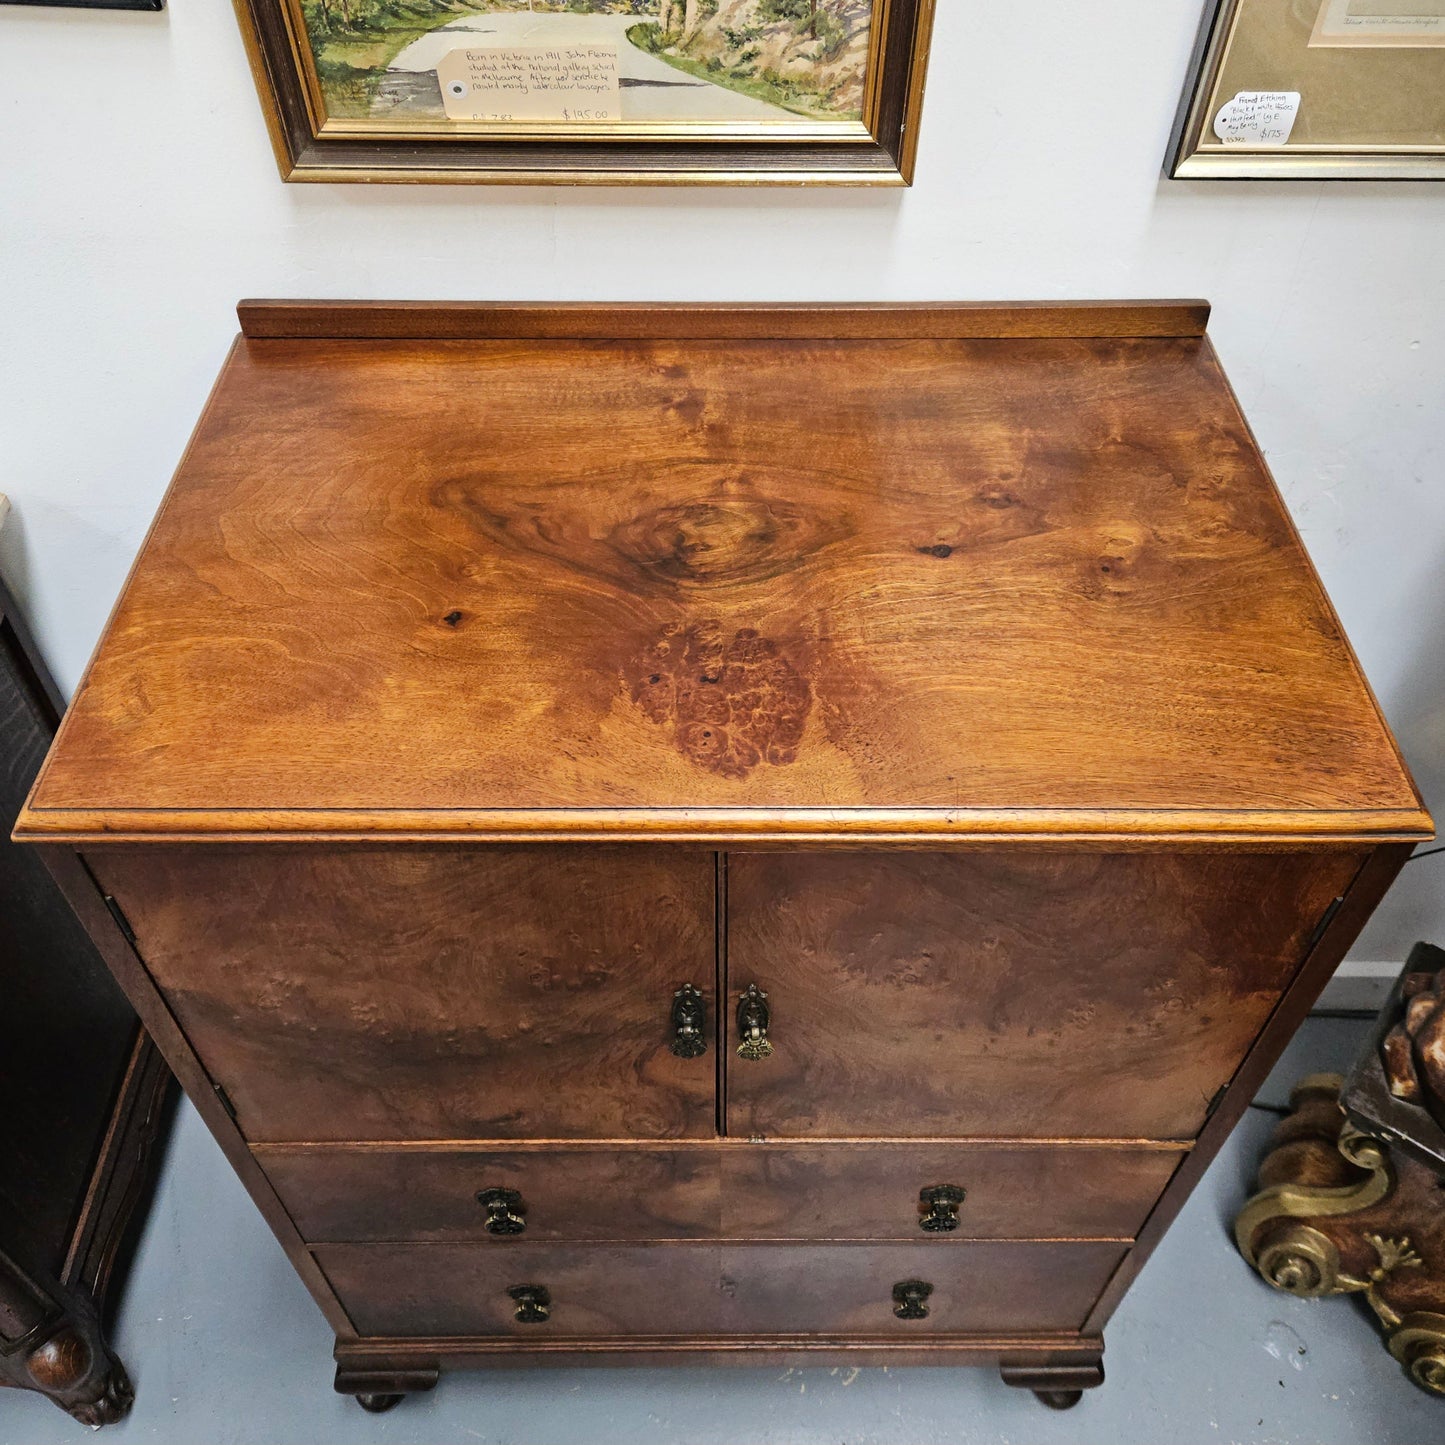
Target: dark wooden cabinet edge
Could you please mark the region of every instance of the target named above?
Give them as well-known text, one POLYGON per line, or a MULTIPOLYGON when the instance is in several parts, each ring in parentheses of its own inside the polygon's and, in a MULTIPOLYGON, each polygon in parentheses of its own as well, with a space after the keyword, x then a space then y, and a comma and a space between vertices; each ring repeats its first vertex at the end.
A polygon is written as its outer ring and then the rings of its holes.
POLYGON ((1249 1105, 1362 928, 1412 852, 1413 843, 1391 843, 1376 848, 1364 862, 1341 900, 1332 903, 1294 978, 1210 1114, 1193 1149, 1186 1155, 1140 1230, 1138 1238, 1104 1290, 1084 1326, 1085 1331, 1100 1332, 1249 1105))
POLYGON ((81 856, 62 845, 40 845, 40 854, 104 960, 123 989, 160 1054, 210 1130, 340 1340, 356 1335, 351 1323, 249 1149, 237 1123, 225 1107, 213 1084, 104 898, 81 856))
POLYGON ((154 1192, 175 1097, 174 1079, 144 1028, 139 1028, 72 1236, 71 1247, 58 1278, 42 1277, 0 1254, 0 1296, 24 1301, 36 1323, 20 1339, 9 1344, 0 1360, 0 1384, 38 1391, 85 1426, 95 1428, 121 1420, 128 1411, 134 1394, 127 1372, 107 1342, 114 1300, 133 1260, 146 1205, 154 1192))

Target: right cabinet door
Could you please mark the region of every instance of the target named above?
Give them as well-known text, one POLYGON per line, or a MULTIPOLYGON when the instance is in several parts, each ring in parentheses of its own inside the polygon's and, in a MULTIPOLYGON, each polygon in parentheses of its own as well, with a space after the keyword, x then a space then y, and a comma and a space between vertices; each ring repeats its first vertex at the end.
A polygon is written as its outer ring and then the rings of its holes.
POLYGON ((727 970, 730 1037, 726 1068, 727 1132, 752 1137, 1015 1137, 1192 1138, 1302 961, 1310 935, 1334 898, 1344 893, 1365 855, 1340 852, 927 853, 901 851, 731 854, 727 866, 727 970), (766 993, 768 1054, 740 1057, 737 1006, 751 984, 766 993))

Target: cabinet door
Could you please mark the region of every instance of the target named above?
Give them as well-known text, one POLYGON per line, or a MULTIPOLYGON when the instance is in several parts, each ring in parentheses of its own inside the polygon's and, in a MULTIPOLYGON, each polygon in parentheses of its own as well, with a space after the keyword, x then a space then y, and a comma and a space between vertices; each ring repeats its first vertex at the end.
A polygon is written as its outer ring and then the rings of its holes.
POLYGON ((984 1136, 1186 1139, 1196 1135, 1217 1090, 1228 1081, 1303 958, 1312 930, 1364 860, 1343 853, 840 853, 733 854, 728 861, 727 1127, 743 1136, 943 1137, 984 1136), (770 1055, 755 1060, 738 1057, 735 1018, 739 995, 752 983, 768 994, 770 1055))
POLYGON ((132 924, 141 955, 216 1084, 223 1087, 251 1141, 711 1137, 715 1131, 715 1053, 683 1060, 670 1052, 673 991, 690 982, 704 995, 711 1027, 715 970, 715 862, 710 853, 619 847, 410 847, 345 849, 211 846, 190 849, 138 848, 98 853, 89 860, 132 924))

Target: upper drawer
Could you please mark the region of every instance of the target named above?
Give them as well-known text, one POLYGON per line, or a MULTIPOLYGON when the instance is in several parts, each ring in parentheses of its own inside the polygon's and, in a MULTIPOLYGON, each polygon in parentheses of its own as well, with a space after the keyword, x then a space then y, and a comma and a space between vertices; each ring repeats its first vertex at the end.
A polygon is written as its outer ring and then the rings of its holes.
POLYGON ((715 1053, 683 1059, 671 1053, 673 994, 685 982, 699 988, 712 1021, 715 966, 715 866, 713 854, 670 849, 552 846, 534 847, 295 848, 147 847, 94 851, 88 861, 133 925, 142 957, 215 1082, 225 1088, 248 1140, 711 1137, 715 1131, 715 1053))
POLYGON ((737 1136, 985 1136, 1186 1139, 1195 1136, 1218 1089, 1228 1081, 1302 961, 1312 932, 1364 859, 1344 852, 1146 852, 1109 854, 997 850, 971 853, 869 852, 731 854, 727 865, 729 1024, 742 991, 754 983, 768 994, 770 1055, 750 1059, 726 1052, 727 1129, 737 1136))
POLYGON ((970 1238, 1133 1238, 1182 1156, 1173 1150, 1080 1145, 724 1144, 637 1147, 580 1146, 525 1149, 262 1146, 257 1155, 302 1236, 310 1243, 380 1241, 491 1241, 502 1250, 524 1241, 612 1241, 686 1239, 961 1241, 970 1238), (941 1187, 959 1202, 927 1209, 922 1194, 941 1187), (494 1219, 478 1196, 501 1190, 501 1213, 494 1219))

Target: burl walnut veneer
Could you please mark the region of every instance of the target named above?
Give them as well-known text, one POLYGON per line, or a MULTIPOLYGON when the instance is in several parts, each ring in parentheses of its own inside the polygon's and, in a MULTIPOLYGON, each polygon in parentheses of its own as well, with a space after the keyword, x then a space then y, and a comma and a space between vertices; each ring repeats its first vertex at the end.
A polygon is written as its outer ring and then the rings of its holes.
POLYGON ((379 1409, 453 1365, 584 1360, 986 1362, 1060 1406, 1100 1379, 1103 1325, 1405 857, 1432 828, 1208 344, 1202 303, 864 307, 535 307, 255 302, 16 833, 43 847, 120 979, 337 1332, 338 1388, 379 1409))

